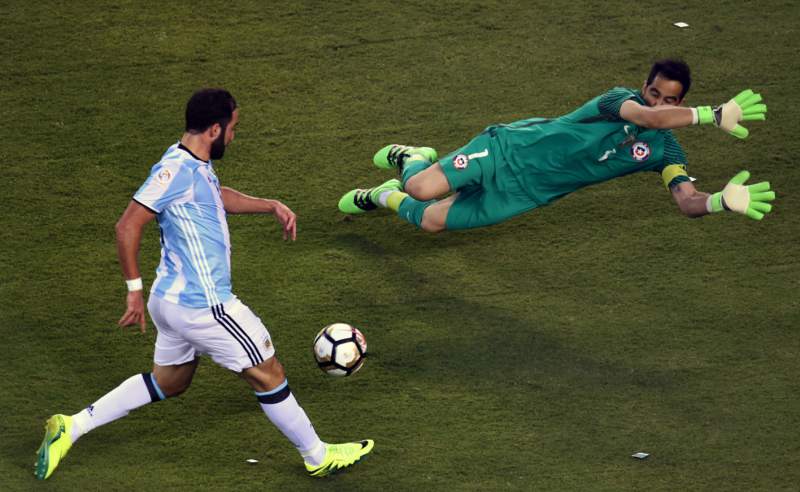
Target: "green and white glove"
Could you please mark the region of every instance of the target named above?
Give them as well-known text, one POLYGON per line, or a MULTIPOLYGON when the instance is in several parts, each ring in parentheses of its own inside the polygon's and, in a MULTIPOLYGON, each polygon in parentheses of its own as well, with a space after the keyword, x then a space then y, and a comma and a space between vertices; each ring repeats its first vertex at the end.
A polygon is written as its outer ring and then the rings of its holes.
POLYGON ((771 191, 769 181, 745 186, 744 182, 749 179, 750 173, 746 170, 740 172, 730 180, 723 190, 710 196, 707 203, 708 212, 720 212, 724 210, 731 210, 745 215, 755 220, 761 220, 765 213, 771 212, 772 206, 767 202, 775 200, 775 192, 771 191))
POLYGON ((710 106, 700 106, 695 108, 695 124, 713 124, 734 136, 741 139, 747 138, 750 131, 738 124, 743 121, 762 121, 766 119, 767 106, 761 103, 762 96, 749 89, 739 93, 736 97, 725 103, 714 108, 710 106))

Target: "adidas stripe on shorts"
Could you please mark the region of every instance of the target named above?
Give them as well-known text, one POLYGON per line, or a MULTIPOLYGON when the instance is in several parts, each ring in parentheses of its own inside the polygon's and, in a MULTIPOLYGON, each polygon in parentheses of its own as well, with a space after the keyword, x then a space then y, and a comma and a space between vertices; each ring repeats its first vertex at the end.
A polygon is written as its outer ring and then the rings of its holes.
POLYGON ((148 302, 148 310, 158 330, 154 353, 154 363, 163 366, 184 364, 195 359, 197 353, 209 355, 217 364, 233 371, 238 372, 257 365, 273 356, 275 352, 269 333, 260 319, 245 305, 235 297, 221 304, 207 308, 190 308, 167 301, 155 295, 151 295, 148 302))

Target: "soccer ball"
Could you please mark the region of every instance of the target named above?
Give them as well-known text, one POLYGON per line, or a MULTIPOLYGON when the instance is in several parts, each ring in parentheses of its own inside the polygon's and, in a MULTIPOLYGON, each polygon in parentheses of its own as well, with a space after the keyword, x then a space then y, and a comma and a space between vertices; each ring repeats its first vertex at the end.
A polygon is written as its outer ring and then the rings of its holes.
POLYGON ((348 376, 358 371, 364 363, 367 348, 367 344, 364 336, 357 328, 345 323, 334 323, 323 328, 314 339, 313 352, 317 363, 321 370, 333 376, 348 376))

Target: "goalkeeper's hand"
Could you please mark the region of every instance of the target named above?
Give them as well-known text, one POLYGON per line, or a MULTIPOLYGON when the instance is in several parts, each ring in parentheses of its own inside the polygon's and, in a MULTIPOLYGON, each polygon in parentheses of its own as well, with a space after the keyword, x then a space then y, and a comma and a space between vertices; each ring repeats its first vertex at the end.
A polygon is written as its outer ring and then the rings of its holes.
POLYGON ((696 107, 696 124, 713 124, 734 136, 741 139, 747 138, 750 131, 738 124, 743 121, 762 121, 766 119, 767 105, 761 103, 762 96, 749 89, 741 92, 728 102, 713 108, 709 106, 702 106, 696 107))
POLYGON ((743 184, 751 176, 747 170, 740 172, 730 180, 723 190, 714 194, 709 197, 707 205, 709 212, 719 212, 725 210, 731 210, 745 215, 755 220, 761 220, 765 213, 771 212, 772 206, 767 202, 775 200, 775 192, 771 191, 769 182, 762 182, 747 186, 743 184))

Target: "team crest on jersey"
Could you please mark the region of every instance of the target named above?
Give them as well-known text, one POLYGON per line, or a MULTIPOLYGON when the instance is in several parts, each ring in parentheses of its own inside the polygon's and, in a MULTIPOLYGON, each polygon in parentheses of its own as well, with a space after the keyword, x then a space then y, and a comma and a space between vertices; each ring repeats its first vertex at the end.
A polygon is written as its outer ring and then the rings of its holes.
POLYGON ((631 150, 631 154, 634 160, 639 161, 644 161, 648 159, 650 155, 650 149, 647 143, 639 141, 632 144, 631 150))
POLYGON ((469 157, 463 154, 458 154, 460 155, 455 156, 453 160, 453 164, 456 170, 461 170, 466 169, 469 163, 469 157))
POLYGON ((165 168, 161 170, 160 170, 156 176, 157 180, 160 184, 166 184, 170 182, 173 176, 170 170, 165 168))

